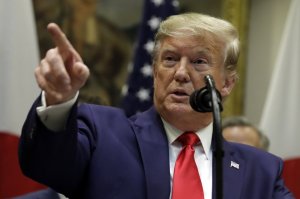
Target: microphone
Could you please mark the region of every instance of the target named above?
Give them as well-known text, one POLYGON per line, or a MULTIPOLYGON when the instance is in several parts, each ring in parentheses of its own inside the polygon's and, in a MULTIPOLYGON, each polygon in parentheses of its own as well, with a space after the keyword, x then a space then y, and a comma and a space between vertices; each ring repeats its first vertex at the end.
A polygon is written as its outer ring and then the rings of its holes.
POLYGON ((199 90, 194 91, 191 95, 190 98, 190 104, 193 109, 198 112, 213 112, 213 107, 212 102, 213 104, 212 97, 212 91, 216 93, 216 103, 218 104, 220 111, 223 111, 223 107, 221 102, 222 100, 222 98, 220 92, 216 89, 215 88, 214 81, 211 75, 207 75, 203 78, 205 79, 206 86, 199 90))

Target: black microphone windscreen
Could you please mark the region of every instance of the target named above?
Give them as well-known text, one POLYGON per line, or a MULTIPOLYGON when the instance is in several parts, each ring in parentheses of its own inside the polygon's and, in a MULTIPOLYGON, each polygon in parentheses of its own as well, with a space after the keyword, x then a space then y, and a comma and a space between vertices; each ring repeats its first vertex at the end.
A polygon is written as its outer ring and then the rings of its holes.
POLYGON ((190 99, 190 104, 193 109, 198 112, 212 112, 211 95, 206 87, 203 88, 195 91, 191 94, 190 99))

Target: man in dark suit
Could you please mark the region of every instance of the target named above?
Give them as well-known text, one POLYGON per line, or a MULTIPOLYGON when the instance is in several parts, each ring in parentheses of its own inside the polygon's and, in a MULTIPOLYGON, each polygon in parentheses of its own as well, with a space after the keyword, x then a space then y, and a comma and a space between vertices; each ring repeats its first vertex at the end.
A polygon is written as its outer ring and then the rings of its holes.
MULTIPOLYGON (((210 199, 216 196, 215 183, 215 161, 212 154, 215 149, 212 133, 212 114, 195 112, 189 104, 189 98, 192 92, 204 86, 203 76, 209 74, 214 78, 216 87, 224 99, 229 95, 236 81, 236 67, 239 51, 238 35, 236 29, 226 21, 205 15, 191 13, 172 16, 162 23, 156 36, 153 52, 154 106, 147 111, 127 118, 122 110, 110 107, 76 103, 78 91, 84 84, 89 74, 87 67, 56 24, 49 24, 48 29, 57 47, 48 51, 35 72, 37 81, 43 92, 33 105, 24 125, 20 145, 20 162, 23 172, 28 176, 47 185, 71 198, 169 199, 187 198, 191 199, 198 193, 200 198, 210 199), (195 181, 195 191, 182 190, 182 186, 195 181), (182 174, 182 168, 191 163, 196 173, 189 175, 189 168, 182 174), (182 146, 182 139, 195 141, 186 146, 182 146), (189 157, 188 164, 182 163, 186 160, 183 154, 189 157), (192 155, 182 152, 188 150, 192 155), (186 177, 193 178, 186 181, 186 177)), ((223 175, 223 199, 250 199, 293 198, 281 180, 282 160, 268 153, 245 145, 224 142, 223 175)))

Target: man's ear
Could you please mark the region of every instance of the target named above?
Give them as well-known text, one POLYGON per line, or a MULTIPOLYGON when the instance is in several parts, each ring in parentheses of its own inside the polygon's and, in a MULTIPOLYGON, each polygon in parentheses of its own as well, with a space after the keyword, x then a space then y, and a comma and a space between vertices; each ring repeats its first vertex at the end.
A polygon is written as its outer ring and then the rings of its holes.
POLYGON ((236 74, 234 73, 235 74, 231 74, 226 77, 224 84, 220 92, 220 93, 222 97, 222 98, 226 98, 231 92, 234 87, 234 86, 236 82, 236 74))

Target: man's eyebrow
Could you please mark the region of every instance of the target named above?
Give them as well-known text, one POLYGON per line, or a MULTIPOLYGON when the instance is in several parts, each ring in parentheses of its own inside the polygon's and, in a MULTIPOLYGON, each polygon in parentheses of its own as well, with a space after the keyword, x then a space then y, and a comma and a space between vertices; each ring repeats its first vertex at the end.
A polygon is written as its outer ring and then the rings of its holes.
POLYGON ((211 52, 212 50, 208 48, 200 48, 202 49, 198 49, 194 52, 196 52, 200 54, 205 54, 209 55, 213 52, 211 52))
POLYGON ((164 49, 163 51, 162 49, 162 54, 171 53, 175 53, 175 50, 173 49, 164 49))

